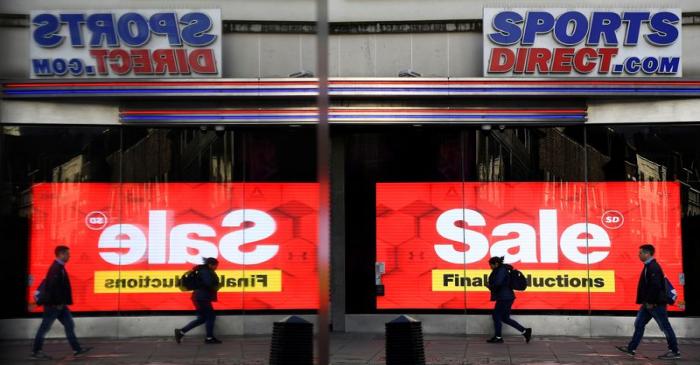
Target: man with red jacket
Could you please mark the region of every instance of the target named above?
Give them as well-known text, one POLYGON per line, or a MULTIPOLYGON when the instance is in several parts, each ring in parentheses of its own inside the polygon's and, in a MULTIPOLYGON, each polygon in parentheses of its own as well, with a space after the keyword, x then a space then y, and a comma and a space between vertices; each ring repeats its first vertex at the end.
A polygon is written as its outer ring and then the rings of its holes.
POLYGON ((42 351, 43 344, 46 334, 50 329, 54 321, 58 320, 64 327, 67 339, 74 352, 74 356, 82 355, 92 349, 89 347, 81 347, 76 337, 74 330, 74 322, 68 306, 73 304, 72 297, 72 291, 69 278, 65 266, 70 257, 70 252, 68 247, 64 246, 57 246, 54 251, 55 253, 55 260, 50 267, 44 281, 40 303, 36 303, 44 306, 42 321, 35 338, 31 357, 35 359, 52 359, 42 351))
POLYGON ((680 359, 680 354, 676 337, 668 318, 667 309, 668 300, 665 287, 665 276, 660 266, 654 257, 655 250, 654 246, 648 244, 640 246, 639 255, 639 259, 645 263, 638 283, 636 303, 641 305, 634 324, 635 330, 632 338, 627 346, 617 346, 617 349, 630 355, 634 356, 636 349, 640 343, 644 333, 645 327, 652 318, 656 321, 666 338, 668 346, 668 351, 657 358, 667 360, 680 359))

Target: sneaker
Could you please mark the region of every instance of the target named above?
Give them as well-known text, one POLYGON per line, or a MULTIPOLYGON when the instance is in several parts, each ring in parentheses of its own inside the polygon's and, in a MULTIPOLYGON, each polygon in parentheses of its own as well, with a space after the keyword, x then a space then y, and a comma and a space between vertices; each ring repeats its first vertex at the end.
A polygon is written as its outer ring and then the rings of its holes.
POLYGON ((633 356, 635 355, 635 351, 634 350, 630 350, 627 346, 616 346, 616 348, 620 351, 625 353, 631 356, 633 356))
POLYGON ((180 344, 185 334, 179 329, 174 329, 174 335, 176 343, 180 344))
POLYGON ((532 329, 530 328, 526 328, 524 332, 523 331, 523 335, 526 341, 526 343, 529 343, 531 339, 532 335, 532 329))
POLYGON ((36 351, 38 352, 33 352, 30 356, 31 359, 38 360, 50 360, 53 358, 42 351, 36 351))
POLYGON ((84 354, 88 352, 93 348, 91 347, 85 347, 83 348, 79 349, 81 350, 74 351, 73 355, 75 356, 79 356, 84 354))
POLYGON ((658 359, 667 360, 672 360, 679 359, 682 357, 681 356, 679 352, 675 352, 671 350, 668 350, 665 354, 658 356, 658 359))
POLYGON ((488 343, 503 343, 504 341, 502 337, 497 337, 495 336, 485 341, 488 343))
POLYGON ((221 341, 215 337, 209 337, 204 340, 205 344, 220 344, 223 342, 221 341))

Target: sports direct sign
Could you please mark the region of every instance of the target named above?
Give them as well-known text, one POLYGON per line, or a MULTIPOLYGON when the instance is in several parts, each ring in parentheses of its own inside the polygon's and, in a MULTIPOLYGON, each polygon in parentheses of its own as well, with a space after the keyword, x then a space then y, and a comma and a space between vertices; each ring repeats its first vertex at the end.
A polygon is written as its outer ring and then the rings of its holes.
POLYGON ((37 288, 54 259, 53 248, 58 245, 68 245, 72 251, 68 268, 73 290, 74 304, 71 309, 78 311, 179 310, 191 309, 190 293, 179 290, 182 273, 203 262, 201 257, 216 257, 220 263, 217 271, 221 284, 217 309, 315 309, 318 305, 318 290, 316 257, 318 194, 317 184, 311 183, 148 183, 111 184, 107 183, 45 183, 32 187, 32 209, 30 259, 30 294, 37 288))
POLYGON ((484 76, 583 77, 610 77, 649 76, 682 77, 681 9, 645 9, 641 10, 623 9, 568 9, 484 8, 483 24, 484 30, 484 76))
MULTIPOLYGON (((385 274, 380 277, 386 294, 377 298, 377 309, 483 309, 493 307, 486 284, 490 269, 487 260, 493 256, 505 256, 505 261, 522 271, 528 281, 528 290, 516 293, 515 309, 635 310, 637 282, 643 266, 638 257, 639 246, 649 242, 657 248, 656 258, 679 293, 679 302, 683 302, 682 269, 679 184, 666 182, 548 183, 520 183, 377 183, 377 261, 385 264, 385 274)), ((681 310, 676 305, 668 310, 681 310)))
POLYGON ((221 76, 221 17, 219 9, 197 10, 182 9, 176 10, 97 10, 79 11, 59 10, 31 12, 30 41, 30 72, 32 78, 147 78, 170 77, 212 77, 221 76))

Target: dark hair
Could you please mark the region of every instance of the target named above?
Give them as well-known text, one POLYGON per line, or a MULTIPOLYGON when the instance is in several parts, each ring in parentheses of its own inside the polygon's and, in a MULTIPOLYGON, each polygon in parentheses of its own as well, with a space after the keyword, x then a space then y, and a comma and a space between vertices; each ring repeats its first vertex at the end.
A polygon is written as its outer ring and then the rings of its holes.
POLYGON ((69 247, 62 245, 58 245, 60 246, 56 246, 54 250, 55 256, 59 256, 58 255, 69 251, 69 247))
POLYGON ((210 257, 208 258, 203 258, 204 265, 217 265, 219 262, 216 258, 210 257))
POLYGON ((493 257, 491 257, 488 262, 490 263, 488 264, 503 264, 504 260, 504 256, 499 257, 495 256, 493 257))
POLYGON ((655 249, 653 245, 649 244, 645 244, 638 247, 642 250, 648 253, 652 256, 654 256, 655 252, 655 249))

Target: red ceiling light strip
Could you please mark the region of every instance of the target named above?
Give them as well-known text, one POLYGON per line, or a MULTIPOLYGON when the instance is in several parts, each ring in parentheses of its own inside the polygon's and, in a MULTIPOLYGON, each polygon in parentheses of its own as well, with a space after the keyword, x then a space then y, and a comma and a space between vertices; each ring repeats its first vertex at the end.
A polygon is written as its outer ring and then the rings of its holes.
MULTIPOLYGON (((616 85, 635 86, 700 86, 700 81, 688 80, 668 80, 658 81, 624 80, 617 81, 607 80, 494 80, 487 79, 471 80, 452 79, 440 80, 418 80, 412 79, 390 80, 356 80, 346 79, 334 80, 329 80, 330 86, 349 86, 368 85, 387 86, 392 85, 439 86, 462 85, 507 85, 516 87, 520 85, 532 86, 537 85, 584 86, 612 86, 616 85)), ((301 81, 295 80, 217 81, 193 81, 133 81, 99 82, 86 81, 78 82, 55 82, 17 83, 5 83, 4 88, 43 88, 88 87, 195 87, 199 86, 216 87, 256 87, 305 86, 314 87, 318 84, 316 80, 301 81)))
MULTIPOLYGON (((350 113, 354 114, 375 113, 414 114, 432 113, 455 114, 581 114, 586 113, 586 109, 384 109, 380 108, 364 109, 337 109, 331 108, 329 113, 350 113)), ((185 110, 127 110, 119 112, 124 115, 180 115, 184 114, 193 115, 211 115, 252 114, 313 114, 317 113, 317 109, 227 109, 219 110, 215 109, 205 110, 201 109, 185 110)))

